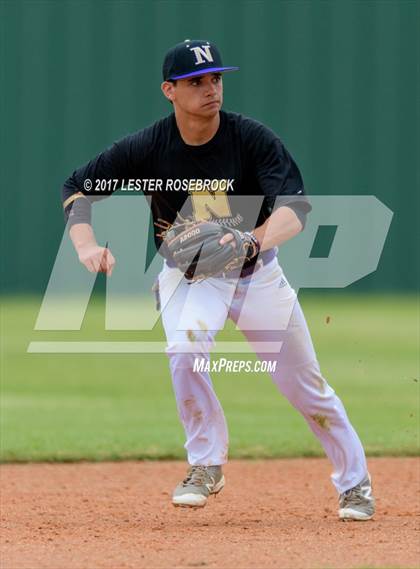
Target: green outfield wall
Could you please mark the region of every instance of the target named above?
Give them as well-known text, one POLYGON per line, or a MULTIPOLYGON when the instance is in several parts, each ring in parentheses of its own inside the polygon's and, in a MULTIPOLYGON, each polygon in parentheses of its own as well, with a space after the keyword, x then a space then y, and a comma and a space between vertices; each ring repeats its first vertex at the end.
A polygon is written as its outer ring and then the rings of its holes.
POLYGON ((413 290, 417 285, 419 189, 418 163, 418 42, 419 4, 413 0, 363 1, 177 1, 1 0, 2 79, 1 84, 2 228, 3 241, 2 270, 3 291, 43 293, 64 230, 59 190, 64 179, 79 165, 122 136, 150 124, 170 110, 160 91, 162 56, 170 46, 187 38, 208 38, 218 44, 228 65, 239 65, 242 71, 225 77, 225 109, 249 115, 269 125, 279 134, 302 170, 309 194, 375 195, 395 213, 378 270, 349 288, 368 291, 413 290))

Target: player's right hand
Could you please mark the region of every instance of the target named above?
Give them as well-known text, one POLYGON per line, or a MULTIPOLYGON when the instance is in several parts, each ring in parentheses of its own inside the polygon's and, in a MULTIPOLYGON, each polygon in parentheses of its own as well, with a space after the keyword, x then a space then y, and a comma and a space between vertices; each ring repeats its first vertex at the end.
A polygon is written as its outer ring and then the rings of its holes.
POLYGON ((78 250, 79 261, 92 273, 104 272, 111 277, 115 263, 115 259, 110 250, 107 248, 92 244, 81 246, 78 250))

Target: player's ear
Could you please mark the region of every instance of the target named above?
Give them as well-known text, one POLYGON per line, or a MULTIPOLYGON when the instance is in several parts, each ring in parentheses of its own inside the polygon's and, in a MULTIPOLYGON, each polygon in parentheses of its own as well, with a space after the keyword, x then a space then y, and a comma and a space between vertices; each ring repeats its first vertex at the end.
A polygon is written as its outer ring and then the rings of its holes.
POLYGON ((175 86, 175 82, 165 81, 161 84, 161 89, 165 97, 171 102, 173 101, 175 86))

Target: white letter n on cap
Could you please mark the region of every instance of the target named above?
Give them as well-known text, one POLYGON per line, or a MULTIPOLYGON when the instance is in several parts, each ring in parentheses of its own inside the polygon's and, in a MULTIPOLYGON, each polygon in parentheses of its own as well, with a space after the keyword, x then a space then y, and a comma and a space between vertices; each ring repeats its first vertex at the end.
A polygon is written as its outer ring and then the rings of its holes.
POLYGON ((205 45, 200 47, 199 46, 191 48, 190 47, 190 51, 193 51, 195 56, 196 60, 195 64, 198 65, 204 63, 204 59, 205 59, 209 62, 213 62, 213 58, 211 53, 210 51, 210 47, 209 45, 205 45))

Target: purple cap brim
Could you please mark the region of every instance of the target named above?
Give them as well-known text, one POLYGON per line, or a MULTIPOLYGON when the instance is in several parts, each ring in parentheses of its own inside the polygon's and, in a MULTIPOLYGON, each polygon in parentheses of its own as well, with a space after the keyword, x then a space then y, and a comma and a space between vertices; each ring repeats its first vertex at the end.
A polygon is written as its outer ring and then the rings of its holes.
POLYGON ((239 67, 216 67, 212 68, 209 68, 203 69, 199 71, 199 70, 186 74, 174 76, 173 76, 168 79, 173 80, 182 79, 192 77, 206 74, 211 73, 231 71, 234 71, 239 70, 239 67))

